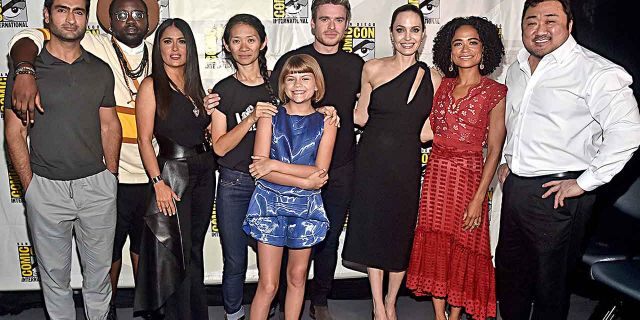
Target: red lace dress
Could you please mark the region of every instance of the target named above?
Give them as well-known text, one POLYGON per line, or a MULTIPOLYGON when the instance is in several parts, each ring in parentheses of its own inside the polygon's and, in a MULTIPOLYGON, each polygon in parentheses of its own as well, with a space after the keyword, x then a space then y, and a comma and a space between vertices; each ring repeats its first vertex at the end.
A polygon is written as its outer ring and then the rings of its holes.
POLYGON ((430 121, 434 134, 434 141, 423 182, 418 221, 407 276, 407 287, 417 295, 430 295, 440 298, 446 298, 451 305, 461 307, 476 320, 496 316, 495 280, 490 251, 487 199, 483 202, 482 225, 469 232, 462 229, 463 215, 468 204, 479 186, 483 165, 482 150, 487 138, 490 111, 506 94, 507 87, 488 78, 483 77, 478 85, 471 88, 466 96, 454 102, 452 94, 457 80, 449 78, 444 78, 435 96, 430 121))

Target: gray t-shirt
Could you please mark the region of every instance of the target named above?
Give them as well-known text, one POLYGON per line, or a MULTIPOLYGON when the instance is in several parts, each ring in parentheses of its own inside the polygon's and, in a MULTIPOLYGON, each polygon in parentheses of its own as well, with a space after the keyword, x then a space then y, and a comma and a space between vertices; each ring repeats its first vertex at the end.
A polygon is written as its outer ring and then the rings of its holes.
MULTIPOLYGON (((36 112, 33 126, 29 127, 28 132, 30 139, 30 163, 34 174, 53 180, 72 180, 87 177, 105 170, 104 157, 102 145, 99 111, 101 107, 115 107, 113 72, 108 65, 98 58, 82 49, 82 54, 77 60, 69 64, 51 55, 45 45, 35 61, 38 87, 42 105, 45 110, 43 114, 36 112)), ((14 74, 10 69, 6 91, 5 102, 7 109, 11 109, 11 96, 14 74)))

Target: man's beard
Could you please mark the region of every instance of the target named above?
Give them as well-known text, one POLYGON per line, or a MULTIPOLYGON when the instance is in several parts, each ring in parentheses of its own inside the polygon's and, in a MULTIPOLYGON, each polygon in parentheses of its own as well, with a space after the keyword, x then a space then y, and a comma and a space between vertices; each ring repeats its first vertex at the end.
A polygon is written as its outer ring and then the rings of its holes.
POLYGON ((129 36, 125 34, 125 35, 113 32, 112 35, 120 42, 128 46, 132 47, 136 47, 140 45, 144 40, 145 36, 145 34, 141 34, 141 35, 138 34, 129 36))
POLYGON ((62 29, 52 25, 49 26, 49 27, 51 34, 55 36, 60 40, 66 42, 75 42, 80 40, 84 37, 85 31, 84 29, 80 28, 79 28, 77 32, 72 33, 63 31, 62 29))

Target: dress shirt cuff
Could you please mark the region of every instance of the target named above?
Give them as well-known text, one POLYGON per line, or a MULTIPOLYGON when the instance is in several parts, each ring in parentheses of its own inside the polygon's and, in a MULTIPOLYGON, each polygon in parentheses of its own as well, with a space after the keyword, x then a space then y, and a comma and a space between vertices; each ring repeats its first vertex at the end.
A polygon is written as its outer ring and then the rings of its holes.
POLYGON ((500 157, 500 159, 499 166, 503 164, 506 164, 507 162, 505 157, 504 154, 500 157))
POLYGON ((587 170, 577 178, 577 185, 585 191, 591 191, 603 184, 603 183, 596 178, 594 173, 589 170, 587 170))

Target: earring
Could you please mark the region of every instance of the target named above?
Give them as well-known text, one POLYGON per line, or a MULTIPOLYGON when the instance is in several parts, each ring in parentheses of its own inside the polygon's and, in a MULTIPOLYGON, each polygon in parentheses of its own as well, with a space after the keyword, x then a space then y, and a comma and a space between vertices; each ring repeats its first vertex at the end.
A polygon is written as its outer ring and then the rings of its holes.
POLYGON ((448 69, 449 72, 453 72, 454 69, 452 61, 448 69))
POLYGON ((484 65, 484 58, 483 56, 480 64, 479 67, 480 70, 484 70, 485 66, 484 65))

